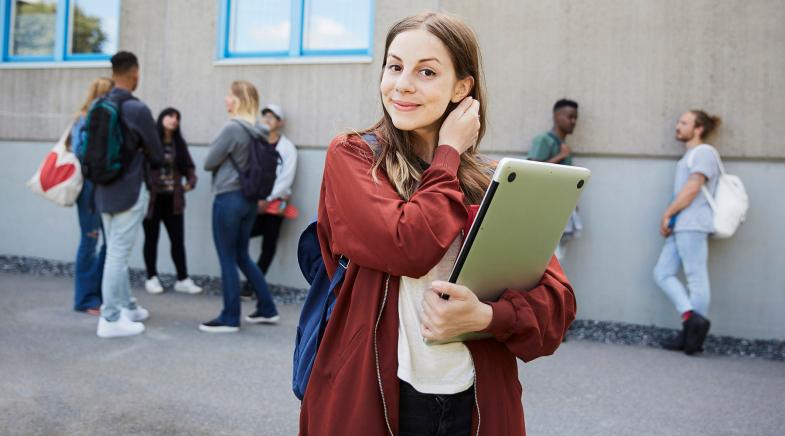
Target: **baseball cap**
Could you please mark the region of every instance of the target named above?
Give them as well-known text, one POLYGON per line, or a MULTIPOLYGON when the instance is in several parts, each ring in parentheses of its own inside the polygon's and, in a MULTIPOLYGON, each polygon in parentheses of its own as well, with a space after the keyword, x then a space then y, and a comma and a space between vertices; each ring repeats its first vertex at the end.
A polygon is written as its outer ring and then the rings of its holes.
POLYGON ((282 109, 279 105, 275 104, 268 104, 261 110, 261 114, 264 115, 268 111, 273 113, 279 120, 283 121, 284 119, 284 113, 282 109))

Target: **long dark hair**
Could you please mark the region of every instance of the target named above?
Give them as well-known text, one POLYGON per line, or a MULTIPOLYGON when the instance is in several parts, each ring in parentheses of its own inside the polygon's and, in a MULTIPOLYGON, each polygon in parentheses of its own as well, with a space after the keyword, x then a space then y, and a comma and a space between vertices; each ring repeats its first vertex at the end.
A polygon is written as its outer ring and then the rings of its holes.
POLYGON ((163 121, 164 117, 174 114, 178 120, 178 125, 172 135, 173 142, 175 150, 175 164, 182 175, 187 175, 188 167, 193 165, 191 161, 189 153, 187 149, 187 144, 181 133, 181 128, 180 124, 182 120, 180 111, 172 107, 168 107, 161 111, 157 118, 156 127, 158 132, 159 138, 163 141, 165 133, 165 129, 163 125, 163 121))
MULTIPOLYGON (((474 85, 468 95, 481 102, 479 115, 481 125, 476 144, 462 154, 458 175, 461 187, 469 204, 479 204, 490 181, 490 176, 493 172, 491 165, 480 156, 478 148, 485 132, 486 124, 485 119, 486 103, 479 45, 476 35, 470 27, 457 17, 444 13, 425 12, 418 15, 405 18, 394 24, 387 34, 383 59, 382 72, 386 66, 387 53, 390 45, 397 35, 406 31, 417 29, 424 29, 441 40, 451 55, 457 78, 462 79, 468 76, 474 77, 474 85)), ((376 124, 360 133, 379 133, 381 149, 372 168, 372 173, 375 179, 378 168, 384 168, 388 178, 401 197, 408 200, 419 186, 422 171, 417 164, 417 157, 410 132, 401 131, 395 127, 390 116, 382 104, 383 116, 376 124)), ((457 104, 451 102, 442 117, 442 122, 457 104)))

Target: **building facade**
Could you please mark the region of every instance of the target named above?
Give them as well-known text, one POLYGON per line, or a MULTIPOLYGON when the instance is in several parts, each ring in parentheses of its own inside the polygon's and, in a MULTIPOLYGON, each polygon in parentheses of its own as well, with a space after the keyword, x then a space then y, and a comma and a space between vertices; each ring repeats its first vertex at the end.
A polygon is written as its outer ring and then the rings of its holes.
MULTIPOLYGON (((722 154, 728 171, 743 177, 752 203, 747 221, 732 239, 710 242, 713 333, 750 338, 785 339, 785 249, 785 204, 777 193, 785 179, 785 70, 785 4, 778 0, 678 1, 471 1, 303 0, 279 1, 249 0, 0 0, 3 47, 0 65, 0 146, 9 162, 0 174, 0 254, 73 261, 78 235, 75 211, 56 207, 32 195, 24 185, 47 150, 67 126, 93 78, 110 74, 108 58, 115 50, 130 50, 140 58, 142 79, 136 94, 156 113, 168 105, 181 109, 183 132, 199 167, 211 139, 227 120, 222 101, 233 79, 247 79, 259 87, 262 103, 277 102, 287 111, 286 133, 298 147, 300 157, 293 201, 301 210, 300 219, 285 224, 269 282, 304 288, 295 257, 298 232, 314 217, 326 146, 335 134, 371 125, 380 115, 378 88, 385 32, 397 19, 429 9, 456 13, 472 25, 480 38, 488 96, 488 126, 482 149, 495 156, 522 156, 534 136, 549 128, 552 102, 565 96, 581 103, 578 127, 569 141, 577 155, 573 163, 590 168, 594 175, 580 203, 585 228, 582 238, 573 241, 564 266, 578 294, 579 318, 677 327, 679 317, 654 283, 651 272, 663 242, 657 231, 660 215, 670 199, 675 162, 684 150, 673 136, 675 122, 683 111, 701 107, 725 120, 712 141, 722 154)), ((200 171, 200 186, 187 196, 186 227, 189 268, 194 274, 220 274, 210 229, 210 175, 200 171)), ((174 270, 166 255, 158 261, 163 272, 174 270)), ((141 242, 131 264, 142 267, 141 242)), ((168 242, 162 237, 160 253, 168 253, 168 242)))

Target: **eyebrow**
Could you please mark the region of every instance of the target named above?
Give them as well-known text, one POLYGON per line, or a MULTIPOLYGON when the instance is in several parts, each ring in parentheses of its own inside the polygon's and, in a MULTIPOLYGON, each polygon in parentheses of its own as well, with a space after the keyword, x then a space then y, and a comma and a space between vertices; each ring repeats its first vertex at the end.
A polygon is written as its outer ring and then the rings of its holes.
MULTIPOLYGON (((419 60, 418 63, 421 63, 430 61, 434 61, 441 64, 441 63, 437 58, 433 57, 431 58, 427 58, 419 60)), ((404 61, 401 58, 394 54, 388 53, 388 57, 392 57, 400 61, 404 61)))

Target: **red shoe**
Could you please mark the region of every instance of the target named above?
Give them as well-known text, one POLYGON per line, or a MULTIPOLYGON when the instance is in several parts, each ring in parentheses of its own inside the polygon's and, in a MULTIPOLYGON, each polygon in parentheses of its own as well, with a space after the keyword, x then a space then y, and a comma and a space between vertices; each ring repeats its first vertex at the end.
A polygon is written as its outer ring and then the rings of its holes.
POLYGON ((98 307, 94 307, 86 309, 85 312, 86 314, 94 316, 100 316, 101 312, 100 310, 100 306, 96 306, 98 307))

